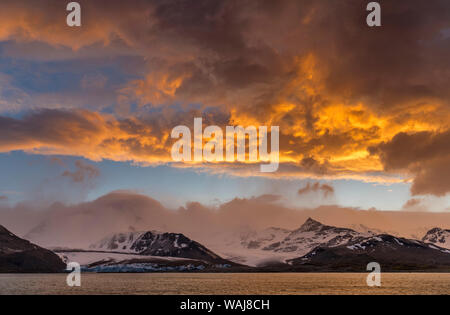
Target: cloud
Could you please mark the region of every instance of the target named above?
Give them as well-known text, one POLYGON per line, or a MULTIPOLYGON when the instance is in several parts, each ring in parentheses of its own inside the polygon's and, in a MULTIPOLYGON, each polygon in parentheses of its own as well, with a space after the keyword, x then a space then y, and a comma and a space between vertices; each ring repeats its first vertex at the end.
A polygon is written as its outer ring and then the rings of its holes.
POLYGON ((411 191, 413 195, 420 195, 429 194, 442 197, 450 192, 450 159, 448 156, 443 158, 438 158, 427 163, 422 164, 418 169, 417 174, 415 178, 412 186, 411 191))
POLYGON ((51 158, 50 156, 50 161, 53 165, 54 164, 61 166, 66 166, 65 162, 61 158, 52 156, 51 158))
MULTIPOLYGON (((103 64, 108 71, 83 76, 78 85, 84 90, 75 96, 64 92, 34 96, 24 92, 8 77, 3 77, 6 91, 0 90, 1 109, 61 107, 72 109, 28 113, 23 119, 0 118, 6 136, 0 135, 0 151, 17 150, 45 154, 79 155, 95 161, 105 159, 150 164, 169 163, 169 130, 180 123, 190 125, 194 115, 186 107, 198 103, 197 113, 220 125, 280 125, 281 170, 287 170, 282 176, 297 175, 328 178, 335 177, 382 181, 397 180, 391 172, 403 173, 403 166, 398 167, 394 159, 401 159, 405 153, 399 152, 397 158, 389 153, 369 154, 368 149, 391 143, 398 134, 445 132, 450 118, 449 91, 450 46, 445 31, 450 28, 450 7, 447 0, 435 0, 432 5, 420 0, 383 2, 383 27, 375 29, 365 26, 366 9, 360 0, 338 1, 240 1, 178 0, 157 1, 131 0, 126 3, 116 0, 80 1, 83 12, 83 26, 76 30, 65 26, 66 8, 57 0, 44 0, 36 7, 25 0, 0 3, 0 41, 8 42, 3 56, 41 62, 58 60, 58 68, 65 69, 61 76, 72 77, 77 67, 103 64), (124 81, 118 84, 107 75, 110 71, 105 60, 121 63, 124 81), (81 101, 79 96, 92 90, 103 91, 102 97, 81 101), (109 106, 102 103, 112 95, 116 97, 109 106), (97 112, 106 108, 112 115, 97 112), (125 56, 134 62, 124 62, 125 56)), ((421 166, 407 166, 407 172, 415 177, 413 193, 446 194, 449 185, 445 179, 436 177, 440 170, 446 175, 448 160, 424 159, 421 166)), ((243 173, 241 165, 226 165, 225 171, 243 173)))
POLYGON ((332 195, 334 195, 334 189, 331 185, 325 184, 320 184, 320 182, 316 182, 312 183, 308 182, 305 187, 302 188, 298 190, 298 195, 305 195, 305 194, 321 192, 322 193, 324 198, 326 198, 332 195))
POLYGON ((70 178, 73 182, 77 183, 81 183, 99 176, 100 175, 100 171, 94 166, 86 163, 81 160, 76 160, 75 163, 76 170, 73 172, 67 170, 62 173, 62 176, 70 178))
POLYGON ((38 154, 83 156, 96 162, 102 159, 109 159, 123 161, 146 161, 150 162, 159 155, 166 155, 167 160, 168 152, 162 147, 167 138, 167 128, 161 132, 157 130, 153 131, 151 125, 136 119, 117 120, 109 116, 94 112, 79 110, 72 111, 62 110, 42 110, 30 113, 21 119, 17 119, 6 117, 0 117, 0 152, 6 152, 17 150, 21 150, 38 154))
MULTIPOLYGON (((0 116, 0 152, 7 152, 19 150, 35 154, 80 156, 95 161, 100 161, 106 159, 117 161, 133 162, 145 166, 166 163, 176 167, 190 167, 213 173, 225 173, 241 176, 319 177, 340 178, 352 178, 371 181, 389 181, 395 179, 373 172, 362 170, 350 170, 333 165, 327 162, 322 163, 310 157, 297 161, 292 161, 281 152, 280 157, 281 164, 277 173, 259 173, 259 163, 243 163, 237 162, 225 163, 173 163, 170 152, 175 139, 170 139, 170 133, 173 127, 181 124, 192 128, 194 118, 202 114, 197 110, 191 110, 184 112, 164 110, 140 117, 118 118, 110 115, 84 110, 77 110, 45 109, 30 112, 20 118, 15 118, 0 116)), ((204 118, 204 125, 218 125, 224 128, 229 122, 229 117, 219 111, 213 111, 204 118)))
POLYGON ((422 195, 429 194, 437 196, 443 196, 450 192, 450 148, 448 144, 450 143, 450 131, 446 130, 441 132, 429 132, 427 131, 415 133, 399 133, 390 141, 381 143, 380 145, 370 148, 371 153, 379 156, 384 166, 387 171, 401 171, 409 173, 413 178, 413 183, 411 189, 412 195, 422 195))
POLYGON ((323 206, 312 209, 285 207, 276 196, 263 196, 251 198, 237 198, 214 207, 206 206, 196 202, 190 202, 184 207, 175 210, 166 208, 155 199, 129 191, 118 191, 103 196, 93 201, 69 205, 58 203, 39 209, 33 208, 32 204, 20 204, 13 207, 0 206, 0 222, 14 232, 44 246, 87 246, 111 233, 127 231, 157 230, 183 233, 207 245, 213 245, 218 238, 275 226, 290 229, 295 229, 301 226, 309 216, 326 224, 357 229, 363 227, 403 236, 421 238, 427 230, 436 227, 450 227, 450 213, 379 211, 375 210, 367 211, 335 206, 323 206))
POLYGON ((8 199, 8 197, 3 195, 0 195, 0 202, 3 201, 7 201, 8 199))
POLYGON ((412 211, 425 211, 426 209, 424 205, 422 205, 422 201, 424 200, 418 199, 414 199, 414 198, 409 200, 402 206, 403 210, 412 211))

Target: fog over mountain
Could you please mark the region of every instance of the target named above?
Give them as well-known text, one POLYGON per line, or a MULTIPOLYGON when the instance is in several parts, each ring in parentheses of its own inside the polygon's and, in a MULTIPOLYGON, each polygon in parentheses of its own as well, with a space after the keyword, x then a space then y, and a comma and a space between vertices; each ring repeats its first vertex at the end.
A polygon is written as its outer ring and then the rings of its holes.
POLYGON ((237 199, 212 207, 193 202, 179 209, 169 209, 150 197, 127 191, 118 191, 103 196, 93 201, 70 205, 66 205, 58 203, 46 208, 38 209, 22 204, 11 208, 5 207, 0 208, 0 223, 20 236, 42 246, 86 247, 111 233, 133 231, 156 230, 183 234, 208 246, 244 232, 258 231, 271 227, 283 228, 291 230, 298 229, 309 217, 331 226, 347 227, 362 232, 369 230, 405 237, 420 239, 431 229, 437 227, 445 229, 450 227, 450 213, 362 210, 332 206, 324 206, 312 209, 292 208, 283 205, 277 196, 267 195, 246 199, 237 199))

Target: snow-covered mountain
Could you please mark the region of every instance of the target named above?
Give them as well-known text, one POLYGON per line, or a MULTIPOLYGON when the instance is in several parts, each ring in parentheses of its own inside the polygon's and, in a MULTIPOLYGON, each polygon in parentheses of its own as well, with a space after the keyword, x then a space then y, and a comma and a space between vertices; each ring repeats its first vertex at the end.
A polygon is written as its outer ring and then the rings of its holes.
POLYGON ((138 232, 117 233, 109 236, 90 246, 89 250, 96 251, 102 251, 135 254, 147 256, 179 257, 195 259, 213 262, 222 262, 222 258, 201 244, 188 238, 184 235, 180 233, 172 233, 152 231, 138 232))
MULTIPOLYGON (((398 257, 399 266, 402 262, 402 254, 406 255, 405 265, 414 263, 412 253, 425 253, 430 260, 434 253, 439 257, 450 254, 442 248, 449 245, 448 238, 450 234, 448 230, 434 229, 428 232, 423 241, 404 239, 384 233, 377 233, 369 228, 358 231, 351 229, 325 225, 309 217, 298 229, 290 230, 273 227, 260 230, 246 230, 219 237, 210 242, 202 240, 206 247, 188 238, 182 234, 157 232, 155 231, 118 233, 111 235, 92 245, 89 250, 93 251, 145 256, 152 260, 156 257, 177 257, 211 262, 215 264, 228 263, 232 262, 252 266, 274 266, 282 262, 304 261, 298 259, 311 258, 318 253, 327 253, 313 260, 326 268, 330 264, 325 258, 328 254, 332 255, 345 256, 346 264, 352 268, 353 264, 357 267, 364 255, 382 259, 389 263, 389 257, 398 257), (389 252, 388 257, 382 256, 384 252, 389 252)), ((137 257, 130 257, 134 262, 137 257)), ((117 260, 114 265, 118 264, 117 260)))
POLYGON ((293 230, 272 227, 258 231, 251 231, 241 232, 235 240, 232 236, 228 236, 225 241, 206 244, 222 256, 232 261, 245 264, 252 266, 261 266, 278 262, 283 262, 287 260, 302 256, 318 246, 326 246, 331 247, 341 245, 375 234, 369 231, 365 233, 355 231, 350 229, 328 226, 312 219, 308 218, 300 228, 293 230))
POLYGON ((383 230, 370 227, 367 226, 363 224, 352 224, 348 227, 351 229, 365 235, 373 235, 388 234, 397 236, 397 233, 394 231, 383 230))
MULTIPOLYGON (((92 244, 89 248, 93 250, 104 251, 110 251, 122 253, 137 253, 137 251, 132 249, 131 248, 135 241, 146 232, 126 232, 124 233, 115 233, 108 236, 104 238, 96 243, 92 244)), ((158 232, 154 232, 155 234, 158 232)))
POLYGON ((433 269, 448 270, 450 267, 450 250, 416 240, 401 238, 385 234, 383 235, 378 235, 356 240, 345 245, 330 247, 321 246, 317 247, 304 256, 287 261, 290 265, 309 270, 318 270, 329 271, 333 270, 346 271, 364 271, 369 262, 376 262, 380 264, 385 271, 406 270, 429 270, 433 269))
POLYGON ((310 218, 309 217, 300 228, 289 233, 284 239, 270 244, 263 248, 263 250, 286 253, 290 253, 297 256, 302 256, 309 252, 312 249, 318 246, 332 247, 342 245, 363 237, 367 237, 368 234, 357 232, 351 229, 334 227, 321 224, 321 223, 310 218))
POLYGON ((240 238, 240 244, 244 247, 250 249, 262 249, 266 248, 272 244, 280 242, 286 238, 291 232, 290 230, 275 227, 271 227, 260 231, 252 231, 244 233, 241 233, 240 238))
POLYGON ((431 243, 443 248, 450 249, 450 230, 443 229, 439 228, 434 228, 430 230, 426 233, 426 235, 421 240, 427 243, 431 243))

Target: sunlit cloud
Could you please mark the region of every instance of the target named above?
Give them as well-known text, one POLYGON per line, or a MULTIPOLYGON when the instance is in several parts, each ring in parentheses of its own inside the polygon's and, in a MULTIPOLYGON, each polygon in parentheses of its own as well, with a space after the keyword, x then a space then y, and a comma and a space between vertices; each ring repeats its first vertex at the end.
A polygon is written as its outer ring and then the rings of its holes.
POLYGON ((445 149, 450 119, 449 89, 450 47, 442 31, 450 27, 450 14, 447 0, 437 0, 432 7, 422 1, 390 2, 384 5, 383 28, 378 31, 360 26, 365 13, 358 0, 321 2, 303 1, 194 1, 154 1, 132 0, 125 11, 123 1, 80 1, 83 8, 83 26, 75 31, 64 24, 66 12, 58 1, 46 0, 43 6, 31 6, 27 0, 0 4, 0 42, 8 44, 3 57, 25 59, 37 62, 57 60, 66 66, 65 75, 71 76, 80 63, 94 66, 109 59, 116 61, 125 56, 129 60, 120 65, 120 74, 100 67, 99 72, 76 78, 78 93, 53 91, 42 93, 26 90, 9 75, 0 73, 0 112, 21 112, 21 117, 0 116, 0 152, 19 150, 35 154, 80 156, 94 161, 108 160, 129 162, 143 166, 166 164, 176 167, 241 176, 262 176, 325 179, 350 179, 383 183, 410 182, 413 195, 430 194, 442 196, 450 192, 448 176, 449 155, 445 149), (280 126, 280 168, 276 174, 264 175, 255 171, 260 163, 173 163, 169 153, 174 140, 169 137, 171 129, 180 124, 190 126, 194 117, 202 117, 211 125, 280 126), (129 77, 116 81, 114 76, 129 77), (416 145, 429 142, 430 147, 416 145), (336 24, 340 27, 323 27, 336 24))

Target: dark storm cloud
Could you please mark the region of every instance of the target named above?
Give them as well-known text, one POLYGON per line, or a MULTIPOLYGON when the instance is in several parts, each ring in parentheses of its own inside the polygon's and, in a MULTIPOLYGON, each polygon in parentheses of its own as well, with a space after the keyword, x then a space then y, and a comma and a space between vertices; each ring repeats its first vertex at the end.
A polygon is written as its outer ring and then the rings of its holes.
POLYGON ((430 194, 442 196, 450 191, 450 131, 440 132, 422 132, 410 134, 404 133, 397 134, 391 141, 383 143, 375 147, 370 148, 371 152, 380 156, 386 170, 391 171, 408 171, 415 175, 411 189, 412 195, 430 194))
MULTIPOLYGON (((262 82, 274 83, 258 91, 254 98, 264 95, 264 99, 278 99, 276 84, 287 85, 295 75, 295 60, 311 53, 318 58, 326 89, 321 97, 325 98, 331 94, 351 100, 363 100, 382 110, 391 110, 411 101, 441 99, 449 95, 444 85, 449 79, 449 73, 442 70, 449 67, 450 60, 446 57, 450 51, 450 45, 443 32, 450 27, 450 7, 446 0, 420 1, 383 1, 382 28, 367 28, 365 22, 367 1, 358 0, 342 1, 335 0, 322 2, 308 0, 294 1, 235 1, 183 0, 149 1, 138 0, 130 1, 125 5, 123 1, 80 1, 84 12, 85 26, 77 32, 70 31, 63 23, 57 24, 56 19, 64 18, 66 14, 58 1, 48 0, 30 10, 29 2, 23 1, 2 4, 4 15, 9 11, 25 16, 33 14, 37 16, 34 34, 19 33, 29 28, 33 20, 26 19, 15 22, 5 17, 7 21, 3 37, 34 36, 30 39, 52 42, 60 40, 70 47, 70 35, 64 42, 62 36, 72 34, 75 45, 80 35, 91 41, 109 41, 115 36, 120 37, 140 54, 147 54, 140 49, 144 46, 150 56, 161 50, 167 50, 165 54, 157 54, 170 68, 164 70, 178 72, 180 67, 196 67, 199 72, 197 79, 211 84, 217 92, 228 88, 249 87, 262 82), (51 26, 55 27, 53 34, 48 31, 51 26)), ((179 87, 180 91, 190 91, 189 85, 196 85, 196 80, 188 80, 179 87)), ((250 107, 258 105, 255 101, 250 107)))
MULTIPOLYGON (((446 157, 422 158, 426 153, 413 152, 407 165, 400 165, 405 151, 390 149, 389 143, 403 147, 394 136, 406 131, 408 135, 439 130, 443 134, 447 133, 450 114, 449 98, 450 64, 450 3, 446 0, 417 0, 401 1, 387 0, 382 2, 382 28, 370 28, 365 24, 367 0, 296 1, 206 0, 129 1, 107 0, 90 1, 80 0, 83 12, 83 26, 78 29, 68 28, 64 23, 67 12, 61 1, 47 0, 31 5, 28 0, 0 3, 0 40, 9 42, 9 52, 22 51, 20 57, 41 60, 48 55, 49 48, 40 50, 26 49, 22 45, 38 42, 88 63, 105 57, 105 47, 115 56, 121 55, 138 57, 139 63, 122 67, 134 76, 108 95, 118 96, 113 119, 94 112, 44 112, 28 116, 23 119, 1 118, 0 147, 2 151, 23 150, 78 155, 97 160, 105 158, 152 163, 166 162, 169 144, 167 140, 168 130, 179 124, 190 125, 191 117, 178 109, 189 104, 199 104, 198 113, 208 117, 207 108, 215 107, 220 113, 210 120, 226 124, 268 124, 281 126, 281 161, 285 168, 305 169, 316 176, 328 176, 337 172, 363 177, 368 173, 402 169, 415 176, 412 193, 432 193, 440 195, 450 191, 449 184, 436 174, 448 172, 446 157), (149 110, 154 117, 143 119, 132 110, 149 110), (366 155, 368 147, 379 148, 370 155, 366 155), (156 115, 152 110, 165 108, 156 115)), ((89 86, 103 87, 110 78, 95 76, 87 80, 89 86)), ((95 105, 86 105, 88 110, 96 109, 95 105)), ((64 106, 79 108, 79 103, 64 106)))

